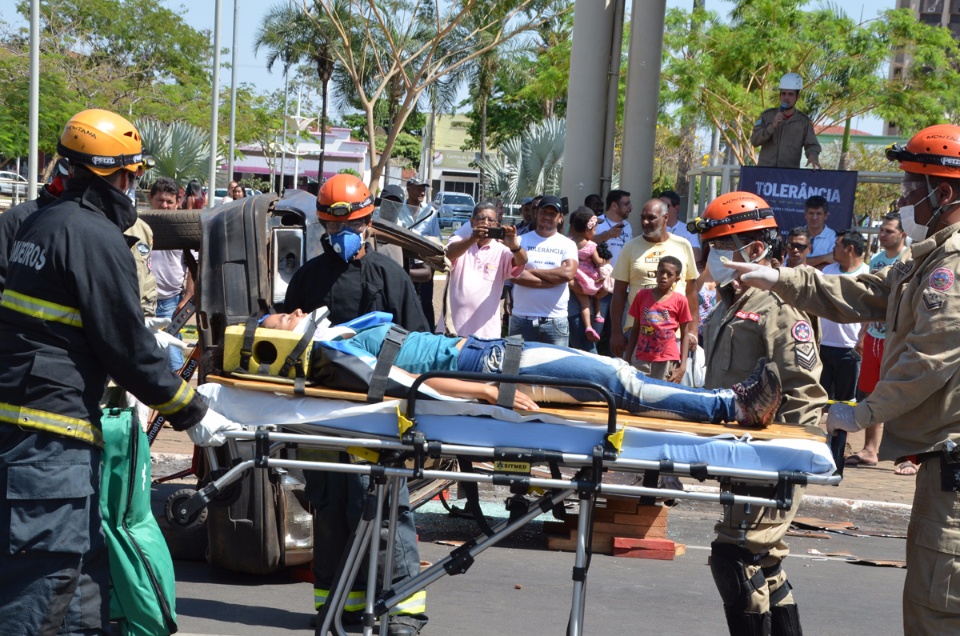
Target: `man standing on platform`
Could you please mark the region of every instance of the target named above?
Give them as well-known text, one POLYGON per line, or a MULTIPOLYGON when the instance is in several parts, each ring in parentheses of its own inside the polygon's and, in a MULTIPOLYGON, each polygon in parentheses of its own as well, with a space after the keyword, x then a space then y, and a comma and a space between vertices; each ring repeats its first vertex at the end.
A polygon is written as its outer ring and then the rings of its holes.
POLYGON ((753 129, 750 140, 752 145, 761 148, 757 162, 759 167, 800 168, 801 152, 805 151, 807 158, 807 165, 815 169, 820 169, 819 158, 821 147, 816 137, 813 124, 809 117, 795 108, 803 82, 801 77, 794 73, 787 73, 781 79, 779 88, 780 106, 764 110, 753 129))

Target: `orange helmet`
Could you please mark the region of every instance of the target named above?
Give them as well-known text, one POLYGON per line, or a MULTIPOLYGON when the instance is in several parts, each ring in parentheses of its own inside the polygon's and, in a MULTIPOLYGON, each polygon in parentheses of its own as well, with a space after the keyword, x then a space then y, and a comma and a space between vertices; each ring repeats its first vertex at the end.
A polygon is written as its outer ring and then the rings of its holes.
POLYGON ((952 178, 960 178, 960 127, 948 124, 929 126, 915 134, 908 142, 905 147, 895 144, 886 149, 887 160, 899 161, 899 167, 902 171, 925 175, 952 178))
POLYGON ((136 127, 123 117, 115 113, 99 109, 89 109, 81 112, 73 116, 66 125, 57 146, 58 153, 67 158, 74 164, 83 165, 96 174, 102 176, 109 175, 122 168, 138 174, 143 170, 143 155, 141 137, 136 127))
POLYGON ((325 181, 320 189, 317 201, 318 218, 322 221, 344 221, 362 218, 372 214, 374 209, 374 201, 368 188, 361 179, 349 174, 338 174, 325 181))
POLYGON ((752 193, 735 191, 719 196, 710 203, 702 216, 688 223, 688 230, 692 233, 700 234, 702 241, 769 228, 776 230, 777 226, 772 209, 762 198, 752 193))

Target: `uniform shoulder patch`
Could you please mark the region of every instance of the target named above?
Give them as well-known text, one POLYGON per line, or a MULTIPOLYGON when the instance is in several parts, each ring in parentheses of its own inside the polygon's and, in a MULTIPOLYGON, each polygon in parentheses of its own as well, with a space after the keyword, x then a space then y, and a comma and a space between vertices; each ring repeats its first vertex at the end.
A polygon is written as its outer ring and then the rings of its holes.
POLYGON ((816 348, 813 342, 797 342, 795 345, 795 359, 798 366, 809 371, 815 367, 817 362, 817 353, 816 348))
POLYGON ((941 267, 933 271, 929 277, 929 287, 933 290, 943 293, 947 292, 953 287, 955 280, 955 276, 953 271, 945 267, 941 267))
POLYGON ((935 291, 932 289, 925 289, 922 294, 922 300, 927 311, 935 311, 940 309, 945 301, 945 297, 943 293, 935 291))
POLYGON ((150 252, 150 248, 146 243, 141 242, 136 245, 137 252, 142 256, 146 256, 150 252))
POLYGON ((810 323, 805 320, 800 320, 794 324, 791 330, 791 333, 795 341, 800 342, 811 342, 813 338, 813 331, 810 323))

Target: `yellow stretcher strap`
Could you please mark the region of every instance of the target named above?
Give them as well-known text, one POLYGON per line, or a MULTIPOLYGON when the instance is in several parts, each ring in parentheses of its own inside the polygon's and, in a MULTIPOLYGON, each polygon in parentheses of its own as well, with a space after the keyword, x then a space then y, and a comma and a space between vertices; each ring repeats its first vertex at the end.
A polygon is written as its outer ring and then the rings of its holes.
POLYGON ((614 434, 607 436, 607 439, 612 446, 616 449, 618 456, 621 451, 623 441, 624 429, 622 428, 614 434))
POLYGON ((398 420, 399 437, 401 437, 414 425, 413 421, 405 417, 398 406, 396 408, 398 420))

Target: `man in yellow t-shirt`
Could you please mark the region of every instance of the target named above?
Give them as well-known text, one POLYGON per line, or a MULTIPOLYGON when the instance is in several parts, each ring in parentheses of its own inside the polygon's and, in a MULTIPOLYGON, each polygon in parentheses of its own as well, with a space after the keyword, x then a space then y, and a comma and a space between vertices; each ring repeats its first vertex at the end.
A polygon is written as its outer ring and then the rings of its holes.
MULTIPOLYGON (((610 344, 612 356, 623 356, 627 342, 626 332, 632 327, 633 319, 627 315, 627 310, 640 289, 656 286, 656 269, 661 258, 668 255, 676 257, 683 264, 682 279, 677 285, 676 291, 685 295, 691 308, 699 307, 696 288, 692 283, 698 276, 695 257, 690 242, 681 237, 669 234, 666 228, 667 214, 666 204, 661 199, 650 199, 642 206, 640 220, 642 233, 625 244, 614 267, 613 276, 615 282, 611 305, 610 344)), ((693 319, 698 323, 698 316, 693 319)))

